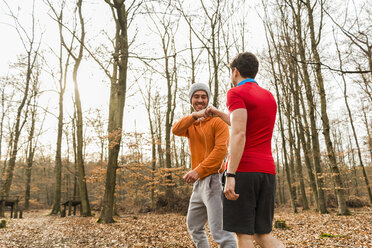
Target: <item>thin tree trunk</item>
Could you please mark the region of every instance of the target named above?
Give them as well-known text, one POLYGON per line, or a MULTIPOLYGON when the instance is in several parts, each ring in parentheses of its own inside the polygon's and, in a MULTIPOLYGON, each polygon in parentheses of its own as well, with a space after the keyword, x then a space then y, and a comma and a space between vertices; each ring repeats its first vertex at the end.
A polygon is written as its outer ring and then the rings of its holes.
POLYGON ((349 151, 348 153, 349 157, 349 161, 353 162, 352 163, 352 168, 353 176, 352 176, 354 183, 353 182, 355 194, 356 196, 360 196, 358 186, 358 179, 356 167, 356 163, 354 153, 354 151, 352 147, 351 137, 352 136, 348 135, 349 145, 349 151))
MULTIPOLYGON (((4 86, 1 90, 1 108, 2 110, 0 124, 0 159, 2 156, 2 147, 3 135, 4 121, 6 112, 5 105, 5 84, 4 86)), ((0 184, 1 186, 1 182, 0 180, 0 184)), ((1 174, 0 177, 2 176, 1 174)), ((0 179, 1 181, 1 177, 0 179)))
MULTIPOLYGON (((330 126, 328 117, 327 110, 326 94, 324 88, 323 76, 321 70, 321 63, 320 58, 317 47, 318 43, 315 36, 315 28, 313 18, 313 8, 311 5, 310 0, 306 0, 306 5, 307 9, 310 32, 311 50, 315 61, 315 72, 317 83, 318 92, 320 97, 321 112, 323 131, 324 136, 327 150, 328 154, 328 158, 331 164, 331 168, 334 179, 336 186, 337 198, 338 204, 339 214, 344 215, 348 215, 350 213, 346 205, 345 191, 339 169, 337 163, 333 146, 330 135, 330 126)), ((322 26, 322 19, 320 24, 322 26)))
POLYGON ((298 128, 299 127, 296 127, 297 137, 297 146, 295 150, 296 164, 296 171, 298 179, 300 183, 301 200, 302 204, 303 210, 308 210, 309 208, 308 201, 306 195, 305 187, 304 183, 302 170, 301 153, 300 149, 301 147, 301 143, 300 138, 298 134, 299 133, 298 128))
POLYGON ((76 132, 76 128, 75 130, 76 124, 76 109, 74 109, 74 116, 72 120, 72 139, 73 145, 74 163, 74 180, 73 197, 74 199, 78 198, 79 194, 78 188, 79 188, 78 182, 78 178, 77 159, 77 151, 76 132))
MULTIPOLYGON (((309 178, 311 188, 313 192, 316 203, 317 210, 319 208, 318 196, 318 192, 312 167, 311 160, 310 144, 306 141, 304 133, 305 133, 303 124, 301 120, 300 109, 300 97, 302 97, 302 93, 299 87, 298 82, 297 76, 294 81, 294 90, 292 94, 293 98, 296 129, 298 140, 298 154, 295 156, 300 156, 300 147, 302 147, 304 154, 304 158, 309 178)), ((302 203, 307 202, 304 198, 302 203)), ((306 116, 306 112, 304 112, 303 115, 306 116)), ((300 169, 301 173, 302 175, 302 169, 300 169)))
MULTIPOLYGON (((319 211, 324 214, 328 212, 326 208, 324 190, 324 185, 321 166, 320 152, 320 148, 317 128, 316 123, 315 112, 316 106, 314 102, 313 91, 311 85, 310 77, 306 63, 301 63, 301 67, 304 78, 303 79, 307 100, 309 113, 311 133, 311 137, 313 152, 313 159, 316 173, 315 176, 317 184, 318 192, 319 211)), ((302 27, 300 11, 301 9, 301 4, 299 0, 297 0, 297 9, 293 6, 293 2, 289 2, 291 8, 295 19, 296 38, 297 38, 299 52, 301 61, 306 61, 305 48, 304 40, 302 36, 302 27)))
MULTIPOLYGON (((285 112, 285 116, 287 117, 288 133, 289 139, 288 141, 290 150, 289 153, 289 161, 290 175, 292 184, 294 200, 295 202, 298 200, 296 184, 295 169, 295 162, 294 149, 295 143, 292 131, 292 123, 290 113, 291 115, 291 107, 290 98, 288 94, 284 92, 284 97, 286 104, 287 108, 285 112)), ((284 91, 285 90, 283 84, 282 87, 282 91, 284 91)), ((288 79, 287 82, 289 81, 288 79)))
MULTIPOLYGON (((368 178, 367 172, 366 172, 362 157, 361 151, 357 135, 355 128, 353 119, 350 107, 348 102, 347 89, 347 83, 344 74, 341 74, 343 82, 344 88, 343 92, 344 94, 344 98, 345 104, 347 109, 351 127, 353 132, 353 135, 356 147, 357 147, 357 151, 359 160, 359 164, 362 170, 363 175, 367 190, 369 198, 370 203, 372 204, 372 193, 368 178)), ((338 46, 337 42, 336 45, 338 53, 339 62, 340 66, 340 70, 343 70, 343 64, 340 51, 338 47, 338 46)))
MULTIPOLYGON (((23 97, 19 106, 18 106, 16 118, 16 123, 14 129, 14 137, 13 142, 11 145, 11 155, 5 171, 4 176, 1 192, 2 197, 7 197, 9 194, 12 182, 13 176, 18 150, 18 146, 19 140, 21 133, 21 131, 27 119, 27 116, 22 119, 22 113, 26 104, 26 101, 28 97, 29 89, 31 78, 32 71, 35 60, 32 63, 31 58, 31 52, 28 52, 27 61, 27 71, 26 76, 25 89, 23 93, 23 97)), ((4 217, 3 215, 4 213, 2 208, 0 206, 0 217, 4 217)), ((34 60, 36 58, 36 54, 35 56, 34 60)), ((32 45, 31 48, 32 50, 32 45)))
MULTIPOLYGON (((171 134, 171 128, 173 123, 171 122, 172 102, 173 104, 172 98, 177 96, 172 96, 172 84, 173 84, 169 70, 169 64, 168 49, 169 41, 168 43, 163 38, 162 42, 165 61, 165 75, 167 83, 167 104, 165 130, 165 142, 166 168, 170 169, 171 167, 172 169, 171 152, 171 142, 170 138, 171 134)), ((172 176, 170 172, 167 178, 167 185, 173 184, 172 183, 172 176)), ((167 186, 166 194, 169 196, 173 193, 173 191, 170 186, 167 186)))
POLYGON ((59 112, 58 121, 57 140, 57 144, 55 162, 55 173, 56 177, 55 186, 54 200, 53 209, 52 208, 51 214, 55 215, 58 214, 61 210, 61 194, 62 172, 62 163, 61 152, 62 142, 63 120, 63 92, 60 91, 59 102, 59 112))
POLYGON ((26 169, 26 181, 25 200, 24 209, 27 210, 29 209, 29 205, 31 186, 31 179, 32 169, 36 147, 36 141, 35 143, 33 142, 34 138, 35 129, 36 115, 36 110, 37 100, 36 102, 37 93, 36 86, 34 86, 33 101, 33 106, 31 116, 31 125, 29 133, 28 146, 28 151, 26 169))
POLYGON ((80 196, 82 208, 82 216, 91 216, 91 211, 88 194, 86 182, 83 155, 83 122, 82 109, 79 90, 77 80, 77 73, 83 56, 84 44, 85 35, 84 22, 82 15, 82 0, 79 0, 77 3, 79 18, 81 27, 81 31, 79 52, 78 56, 74 58, 75 62, 73 70, 74 93, 75 97, 75 103, 77 115, 77 164, 79 180, 79 186, 80 196))
MULTIPOLYGON (((274 63, 271 50, 271 48, 269 45, 270 66, 271 64, 272 71, 274 78, 274 80, 273 85, 274 83, 277 98, 278 114, 279 118, 280 132, 281 132, 282 144, 284 160, 284 166, 286 173, 287 177, 287 181, 289 189, 290 196, 292 209, 294 213, 297 213, 296 202, 295 204, 295 199, 290 173, 287 156, 287 151, 285 137, 281 108, 282 110, 282 102, 280 96, 279 88, 277 80, 281 80, 282 82, 282 76, 279 65, 279 73, 277 77, 277 75, 274 67, 274 63)), ((268 32, 269 30, 270 32, 271 38, 273 35, 268 24, 266 27, 268 32)), ((267 35, 266 34, 266 38, 269 43, 269 39, 267 35)))
POLYGON ((364 119, 364 123, 366 127, 368 138, 368 142, 370 157, 370 161, 372 161, 372 134, 370 130, 370 124, 369 124, 366 112, 366 107, 363 107, 362 110, 364 119))
POLYGON ((279 153, 280 153, 278 149, 278 145, 276 144, 279 142, 275 142, 276 146, 276 155, 277 153, 276 162, 276 166, 277 176, 276 174, 277 180, 277 188, 276 186, 277 192, 278 197, 279 195, 279 200, 280 204, 284 204, 284 201, 281 188, 282 188, 281 182, 281 178, 282 176, 280 172, 280 166, 279 153))
POLYGON ((60 15, 56 18, 58 18, 58 22, 60 37, 60 42, 59 67, 60 71, 59 88, 59 114, 58 119, 57 142, 56 146, 55 169, 55 173, 56 177, 55 186, 54 201, 52 210, 50 214, 57 215, 61 210, 61 195, 62 173, 62 157, 61 152, 62 146, 63 124, 63 114, 64 116, 63 109, 64 95, 66 86, 67 76, 70 55, 68 53, 64 68, 63 67, 62 54, 63 54, 62 50, 63 46, 62 21, 62 9, 60 15))
POLYGON ((288 163, 287 157, 287 153, 285 137, 284 128, 282 119, 281 108, 281 103, 279 94, 279 90, 276 85, 277 96, 278 100, 277 99, 278 105, 278 114, 279 118, 280 128, 282 138, 282 142, 284 161, 284 165, 286 173, 287 178, 287 182, 289 189, 290 197, 291 201, 292 209, 294 213, 297 213, 297 210, 295 200, 295 193, 293 187, 293 183, 291 179, 290 173, 290 169, 288 163))

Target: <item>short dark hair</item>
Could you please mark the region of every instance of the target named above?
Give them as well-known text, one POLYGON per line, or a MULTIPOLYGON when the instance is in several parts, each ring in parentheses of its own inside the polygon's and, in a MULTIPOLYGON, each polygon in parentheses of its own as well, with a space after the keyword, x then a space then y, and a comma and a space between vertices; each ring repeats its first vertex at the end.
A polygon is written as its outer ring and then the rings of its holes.
POLYGON ((231 71, 232 69, 237 68, 240 73, 241 76, 245 78, 255 78, 256 75, 258 71, 259 63, 255 55, 249 52, 243 52, 245 53, 240 53, 231 61, 230 66, 231 71))

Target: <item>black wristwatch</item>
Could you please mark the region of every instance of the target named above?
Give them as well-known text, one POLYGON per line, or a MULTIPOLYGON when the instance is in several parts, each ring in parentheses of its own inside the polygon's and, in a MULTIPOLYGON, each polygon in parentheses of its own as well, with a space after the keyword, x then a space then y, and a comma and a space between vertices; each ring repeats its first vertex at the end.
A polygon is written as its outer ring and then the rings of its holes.
POLYGON ((236 175, 235 174, 226 172, 226 177, 234 177, 235 179, 236 175))

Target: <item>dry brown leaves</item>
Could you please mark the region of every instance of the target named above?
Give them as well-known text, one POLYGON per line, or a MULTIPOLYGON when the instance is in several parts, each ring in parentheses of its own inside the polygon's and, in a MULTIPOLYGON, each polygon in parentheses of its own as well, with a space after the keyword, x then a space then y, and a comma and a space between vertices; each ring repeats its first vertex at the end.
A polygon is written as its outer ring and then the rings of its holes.
MULTIPOLYGON (((7 229, 0 229, 0 247, 193 247, 192 242, 187 232, 184 216, 176 214, 156 214, 124 215, 116 219, 117 223, 107 225, 95 223, 96 217, 85 218, 81 217, 70 217, 62 218, 54 216, 47 216, 48 211, 42 211, 26 212, 23 219, 7 219, 7 229)), ((273 234, 285 243, 286 247, 372 247, 372 208, 363 208, 354 211, 352 216, 339 216, 335 213, 321 215, 310 211, 293 214, 285 209, 276 210, 275 220, 285 220, 290 229, 283 230, 274 229, 273 234), (333 237, 322 238, 320 234, 329 234, 333 237)), ((216 243, 211 243, 212 247, 217 247, 216 243)))

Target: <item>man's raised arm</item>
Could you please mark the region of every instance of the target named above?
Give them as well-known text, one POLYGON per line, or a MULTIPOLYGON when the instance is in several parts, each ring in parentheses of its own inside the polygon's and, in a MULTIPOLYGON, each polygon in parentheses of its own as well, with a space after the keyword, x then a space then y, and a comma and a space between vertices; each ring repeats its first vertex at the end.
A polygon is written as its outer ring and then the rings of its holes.
POLYGON ((172 133, 175 135, 179 136, 183 136, 188 137, 188 129, 194 122, 199 120, 199 121, 203 119, 205 115, 205 109, 204 109, 197 112, 193 112, 193 113, 184 117, 179 121, 175 123, 174 124, 172 128, 172 133))
POLYGON ((230 119, 229 115, 219 110, 213 106, 208 106, 205 112, 205 114, 207 117, 210 116, 217 116, 223 120, 227 125, 231 126, 230 119))

